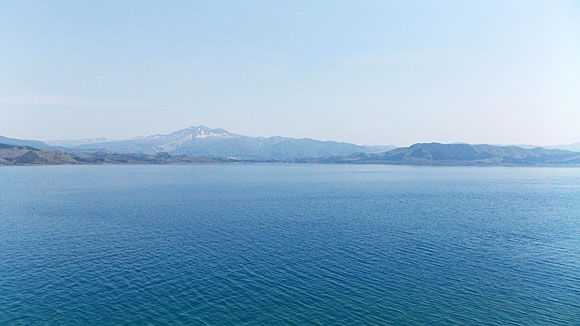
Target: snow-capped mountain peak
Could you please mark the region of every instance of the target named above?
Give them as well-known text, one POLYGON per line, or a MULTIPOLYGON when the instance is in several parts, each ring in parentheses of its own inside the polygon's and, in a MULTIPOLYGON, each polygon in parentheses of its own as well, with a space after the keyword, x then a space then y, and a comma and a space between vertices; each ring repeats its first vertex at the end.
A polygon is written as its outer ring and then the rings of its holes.
POLYGON ((224 129, 215 129, 202 125, 197 125, 166 134, 155 134, 149 136, 117 141, 83 145, 74 149, 86 151, 105 151, 125 153, 143 153, 152 154, 162 152, 167 152, 173 155, 183 155, 213 157, 237 157, 247 159, 283 159, 306 158, 348 155, 356 152, 377 153, 377 149, 345 143, 326 141, 320 141, 305 138, 299 139, 284 137, 253 137, 231 133, 224 129))
POLYGON ((224 137, 232 137, 236 135, 230 133, 226 130, 222 129, 213 129, 203 125, 198 126, 192 126, 188 128, 177 131, 167 135, 168 137, 175 138, 182 138, 182 137, 190 139, 196 138, 219 137, 223 138, 224 137))

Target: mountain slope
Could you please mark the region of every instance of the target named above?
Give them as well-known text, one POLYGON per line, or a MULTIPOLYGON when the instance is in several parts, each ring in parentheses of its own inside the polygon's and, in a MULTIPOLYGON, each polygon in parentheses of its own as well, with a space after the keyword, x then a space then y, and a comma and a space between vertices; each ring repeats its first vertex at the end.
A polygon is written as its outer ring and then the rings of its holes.
POLYGON ((548 146, 544 148, 553 149, 558 149, 572 151, 576 152, 580 152, 580 142, 576 142, 578 143, 567 144, 552 146, 548 146))
POLYGON ((264 160, 274 159, 281 160, 309 157, 322 157, 348 155, 356 152, 377 153, 384 149, 383 147, 360 146, 348 143, 329 141, 321 141, 310 139, 301 139, 281 137, 251 137, 231 133, 223 129, 212 129, 205 126, 192 126, 192 127, 174 132, 166 135, 161 134, 127 140, 103 142, 73 146, 73 150, 94 151, 103 151, 125 153, 139 153, 152 154, 160 152, 167 152, 174 155, 180 155, 215 157, 231 157, 243 159, 264 160))
POLYGON ((0 136, 0 143, 3 144, 21 146, 26 146, 33 147, 39 149, 49 149, 50 147, 45 143, 40 141, 34 140, 24 140, 11 138, 0 136))
POLYGON ((4 144, 0 144, 0 165, 57 165, 80 164, 176 164, 199 163, 213 163, 228 162, 228 160, 210 159, 201 157, 177 156, 173 156, 167 153, 159 153, 154 155, 133 153, 109 153, 105 152, 85 153, 65 153, 41 150, 26 146, 21 146, 4 144))
POLYGON ((91 144, 101 143, 110 141, 109 139, 102 137, 98 138, 85 139, 71 140, 62 140, 44 141, 47 145, 57 147, 72 147, 84 145, 91 144))
POLYGON ((580 153, 560 150, 552 150, 541 148, 528 149, 511 146, 507 147, 488 145, 451 144, 429 143, 418 143, 409 147, 399 148, 379 154, 369 154, 359 153, 348 156, 327 158, 321 161, 332 163, 378 163, 401 164, 430 165, 553 165, 580 165, 580 153))

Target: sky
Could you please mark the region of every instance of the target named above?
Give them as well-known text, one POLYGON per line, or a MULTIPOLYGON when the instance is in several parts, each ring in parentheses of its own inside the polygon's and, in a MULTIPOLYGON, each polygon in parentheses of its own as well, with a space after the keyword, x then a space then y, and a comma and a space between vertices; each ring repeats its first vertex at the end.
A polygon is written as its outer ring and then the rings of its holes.
POLYGON ((285 136, 344 141, 368 145, 389 144, 404 146, 420 141, 547 145, 580 142, 580 1, 128 1, 0 1, 0 135, 15 138, 48 140, 105 137, 116 139, 169 132, 195 125, 205 125, 251 136, 285 136))

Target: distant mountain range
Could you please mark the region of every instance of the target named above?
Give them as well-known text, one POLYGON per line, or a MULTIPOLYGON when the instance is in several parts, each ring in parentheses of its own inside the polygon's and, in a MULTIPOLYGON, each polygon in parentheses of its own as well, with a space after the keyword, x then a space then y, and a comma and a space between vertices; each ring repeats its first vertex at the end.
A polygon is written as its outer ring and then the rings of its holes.
POLYGON ((215 158, 197 157, 185 155, 172 155, 166 152, 157 154, 94 152, 88 153, 60 152, 42 150, 26 146, 0 144, 0 165, 50 165, 73 164, 176 164, 209 163, 262 162, 297 163, 356 164, 394 164, 417 165, 506 165, 529 166, 580 166, 580 153, 560 150, 551 150, 542 148, 526 149, 518 147, 506 147, 487 145, 420 143, 408 147, 395 149, 377 154, 358 153, 345 156, 335 156, 323 158, 308 158, 277 160, 250 160, 227 158, 215 158))
POLYGON ((105 152, 83 153, 66 153, 42 150, 31 147, 14 145, 0 144, 0 165, 59 165, 82 164, 181 164, 204 163, 226 163, 231 161, 224 159, 214 159, 199 157, 192 157, 183 155, 173 156, 167 153, 150 154, 128 153, 109 153, 105 152))
POLYGON ((60 140, 48 141, 44 141, 44 143, 50 146, 57 147, 74 147, 84 145, 102 143, 112 141, 109 139, 104 137, 100 137, 98 138, 85 139, 73 140, 60 140))
POLYGON ((576 152, 580 152, 580 142, 576 142, 578 143, 564 144, 549 146, 529 145, 530 144, 506 145, 496 145, 498 146, 507 147, 512 146, 524 148, 529 149, 540 147, 548 149, 556 149, 572 151, 576 152))
POLYGON ((339 163, 351 163, 366 164, 373 163, 419 165, 580 165, 580 153, 562 150, 546 149, 539 147, 529 149, 511 146, 476 145, 462 144, 418 143, 408 147, 394 149, 383 153, 375 154, 356 153, 351 155, 314 160, 304 160, 304 162, 339 163))
POLYGON ((45 143, 41 141, 31 140, 24 140, 11 138, 0 136, 0 144, 14 145, 21 146, 26 146, 33 147, 37 149, 41 149, 46 150, 50 149, 50 146, 45 143))
POLYGON ((572 151, 576 152, 580 152, 580 142, 575 143, 562 145, 552 146, 547 146, 544 148, 551 149, 558 149, 572 151))
MULTIPOLYGON (((112 140, 104 138, 52 141, 45 142, 10 138, 0 136, 0 164, 6 165, 37 164, 68 164, 131 163, 158 164, 212 162, 298 162, 311 163, 406 164, 443 165, 447 164, 472 165, 580 165, 580 152, 530 146, 480 145, 473 145, 462 143, 443 144, 435 143, 419 143, 409 147, 397 148, 391 145, 381 146, 361 146, 345 142, 321 141, 305 138, 300 139, 284 137, 253 137, 235 134, 222 129, 212 129, 205 126, 194 126, 168 134, 160 134, 124 140, 112 140)), ((580 149, 580 143, 563 146, 570 149, 580 149)))
MULTIPOLYGON (((305 138, 300 139, 284 137, 253 137, 235 134, 229 132, 223 129, 212 129, 205 126, 194 126, 165 135, 160 134, 124 140, 109 140, 105 138, 47 142, 48 145, 57 146, 59 151, 89 152, 101 151, 117 153, 135 153, 152 154, 166 152, 172 155, 180 155, 258 160, 286 160, 299 158, 324 157, 350 154, 359 152, 370 153, 378 153, 395 148, 394 146, 361 146, 349 143, 330 141, 321 141, 305 138)), ((17 145, 30 145, 23 143, 17 145)))

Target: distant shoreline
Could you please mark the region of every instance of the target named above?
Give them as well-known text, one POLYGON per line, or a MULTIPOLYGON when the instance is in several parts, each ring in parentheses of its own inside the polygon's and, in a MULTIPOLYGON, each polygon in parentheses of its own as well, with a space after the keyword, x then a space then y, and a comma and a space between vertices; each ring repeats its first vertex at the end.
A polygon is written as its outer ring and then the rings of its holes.
POLYGON ((67 166, 186 166, 209 165, 312 165, 335 166, 397 166, 420 167, 499 167, 554 168, 580 168, 580 165, 570 164, 571 165, 559 164, 525 165, 525 164, 470 164, 450 163, 430 164, 416 164, 392 162, 338 162, 334 163, 324 162, 281 162, 240 161, 238 162, 206 162, 184 163, 81 163, 49 164, 0 164, 0 168, 5 167, 34 167, 67 166))
POLYGON ((517 147, 504 147, 488 145, 451 144, 429 143, 418 143, 409 147, 399 148, 376 154, 357 152, 346 155, 325 156, 321 153, 315 153, 313 157, 297 158, 297 154, 292 154, 285 152, 279 152, 273 157, 264 157, 258 154, 222 157, 197 156, 164 152, 158 152, 150 154, 135 152, 111 152, 107 151, 85 152, 79 152, 49 149, 45 150, 29 146, 4 144, 0 144, 0 166, 32 166, 55 165, 176 165, 199 164, 319 164, 380 165, 431 166, 540 166, 553 167, 551 166, 580 167, 580 152, 539 148, 528 149, 517 147))

